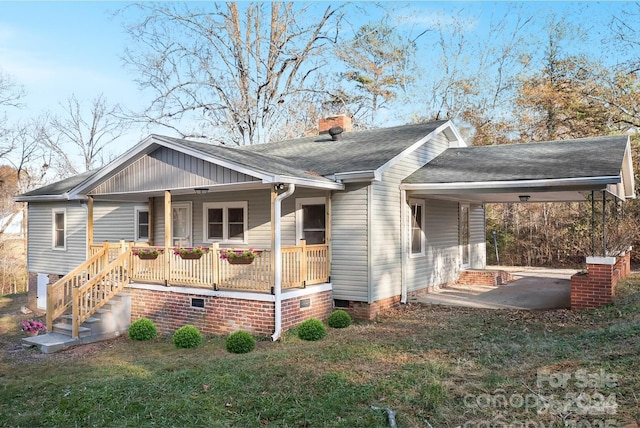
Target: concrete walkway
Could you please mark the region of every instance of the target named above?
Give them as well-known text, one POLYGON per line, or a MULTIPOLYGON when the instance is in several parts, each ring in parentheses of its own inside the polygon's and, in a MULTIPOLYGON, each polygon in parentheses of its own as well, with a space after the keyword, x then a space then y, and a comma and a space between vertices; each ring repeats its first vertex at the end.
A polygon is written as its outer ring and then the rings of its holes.
POLYGON ((431 291, 425 296, 418 298, 417 301, 422 303, 481 308, 498 309, 515 309, 536 310, 570 308, 570 277, 578 271, 574 269, 557 269, 521 267, 488 267, 488 269, 496 269, 507 270, 514 275, 514 281, 497 287, 476 285, 455 285, 443 288, 438 288, 431 291))

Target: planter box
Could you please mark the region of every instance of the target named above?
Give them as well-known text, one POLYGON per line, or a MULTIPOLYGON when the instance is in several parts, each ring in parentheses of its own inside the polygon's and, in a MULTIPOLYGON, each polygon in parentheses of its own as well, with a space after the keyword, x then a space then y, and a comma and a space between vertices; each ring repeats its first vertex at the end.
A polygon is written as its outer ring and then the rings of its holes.
POLYGON ((138 257, 142 260, 154 260, 158 258, 158 254, 138 254, 138 257))
POLYGON ((200 259, 202 256, 202 254, 197 254, 193 253, 195 254, 180 254, 181 259, 192 260, 200 259))
POLYGON ((249 264, 253 263, 254 259, 255 258, 249 257, 238 257, 231 259, 227 259, 227 261, 231 264, 249 264))

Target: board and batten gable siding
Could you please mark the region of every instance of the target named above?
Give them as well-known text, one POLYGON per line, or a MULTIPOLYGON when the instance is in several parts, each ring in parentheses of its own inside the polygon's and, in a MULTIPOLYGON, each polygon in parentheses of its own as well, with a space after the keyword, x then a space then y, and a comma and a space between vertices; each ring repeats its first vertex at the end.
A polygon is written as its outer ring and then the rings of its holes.
POLYGON ((104 194, 159 190, 181 188, 260 181, 258 178, 248 175, 163 147, 149 154, 144 156, 93 189, 90 194, 104 194))
POLYGON ((370 185, 360 183, 346 184, 344 191, 336 191, 332 193, 331 233, 332 241, 331 280, 333 287, 333 298, 337 299, 364 302, 369 302, 369 266, 368 262, 369 246, 369 232, 368 228, 369 216, 369 192, 370 185))
POLYGON ((135 206, 148 207, 148 202, 106 202, 96 201, 94 204, 94 244, 98 244, 107 241, 114 243, 123 240, 130 242, 135 240, 135 206))
POLYGON ((478 204, 470 204, 470 214, 470 268, 475 269, 486 269, 486 241, 485 218, 485 211, 482 205, 478 204))
POLYGON ((87 252, 87 237, 86 230, 87 210, 86 206, 78 201, 70 201, 68 202, 32 202, 28 204, 28 248, 27 255, 28 271, 39 273, 64 275, 85 261, 87 252), (66 219, 66 250, 53 250, 53 209, 65 209, 66 219))
MULTIPOLYGON (((171 198, 173 202, 191 202, 192 210, 192 245, 199 245, 210 246, 210 243, 203 243, 204 233, 204 215, 203 204, 210 202, 247 202, 248 208, 248 243, 244 245, 234 245, 239 248, 250 246, 256 249, 271 249, 271 222, 270 189, 252 190, 238 192, 212 192, 202 195, 177 195, 171 198)), ((303 188, 297 187, 295 193, 282 201, 282 216, 281 220, 282 246, 296 245, 295 198, 322 197, 326 196, 326 192, 321 190, 303 188)), ((164 246, 164 197, 154 198, 154 245, 164 246)), ((234 246, 223 244, 223 247, 234 246)))
MULTIPOLYGON (((371 224, 372 230, 372 279, 371 283, 373 301, 399 295, 401 291, 403 250, 402 246, 401 233, 406 233, 408 240, 409 233, 405 223, 405 231, 401 231, 401 194, 399 186, 405 178, 432 160, 449 147, 449 140, 441 133, 404 157, 382 174, 382 180, 373 183, 371 224)), ((420 263, 417 259, 405 266, 409 269, 420 263)), ((429 285, 425 283, 423 287, 429 285)))

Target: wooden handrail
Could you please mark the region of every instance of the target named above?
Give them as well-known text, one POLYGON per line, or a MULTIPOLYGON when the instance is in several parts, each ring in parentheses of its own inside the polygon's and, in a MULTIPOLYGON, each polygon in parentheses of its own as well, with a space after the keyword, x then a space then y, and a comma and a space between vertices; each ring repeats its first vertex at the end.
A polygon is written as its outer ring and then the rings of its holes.
POLYGON ((129 267, 129 263, 131 256, 131 249, 126 249, 116 259, 108 264, 105 268, 95 275, 84 284, 77 288, 73 288, 72 319, 72 338, 78 338, 79 334, 79 326, 101 308, 124 288, 130 281, 130 277, 127 271, 129 267))
POLYGON ((65 313, 71 307, 73 302, 72 298, 73 290, 79 287, 83 284, 91 277, 95 275, 103 269, 104 256, 108 250, 104 245, 100 251, 92 251, 93 255, 86 261, 77 267, 47 288, 47 308, 46 315, 47 329, 52 332, 53 326, 53 320, 65 313))

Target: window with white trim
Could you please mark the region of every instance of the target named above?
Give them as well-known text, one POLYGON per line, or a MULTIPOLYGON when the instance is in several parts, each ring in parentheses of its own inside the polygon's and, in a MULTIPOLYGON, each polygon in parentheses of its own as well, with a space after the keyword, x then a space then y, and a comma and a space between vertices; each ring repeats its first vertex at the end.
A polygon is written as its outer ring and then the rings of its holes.
POLYGON ((424 230, 425 222, 425 202, 422 200, 411 200, 409 201, 411 212, 411 235, 410 233, 411 256, 418 256, 425 255, 425 234, 424 230))
POLYGON ((248 217, 248 205, 246 201, 240 202, 208 203, 203 203, 203 232, 204 230, 203 242, 210 243, 216 242, 223 243, 247 243, 248 217))
POLYGON ((322 244, 326 243, 326 197, 313 197, 309 198, 296 198, 296 234, 298 244, 301 240, 305 240, 307 245, 322 244))
POLYGON ((149 209, 146 207, 139 206, 141 207, 135 207, 135 241, 149 241, 149 230, 150 226, 149 209))
POLYGON ((52 248, 56 250, 66 250, 66 209, 54 209, 52 212, 52 248))

